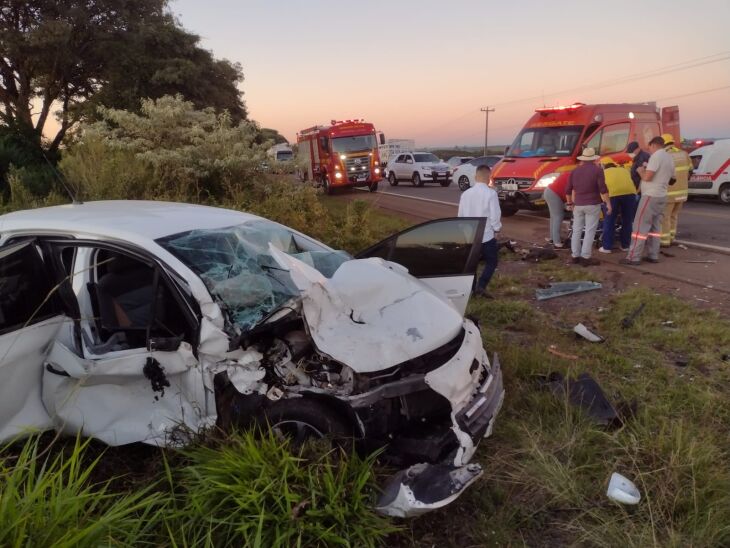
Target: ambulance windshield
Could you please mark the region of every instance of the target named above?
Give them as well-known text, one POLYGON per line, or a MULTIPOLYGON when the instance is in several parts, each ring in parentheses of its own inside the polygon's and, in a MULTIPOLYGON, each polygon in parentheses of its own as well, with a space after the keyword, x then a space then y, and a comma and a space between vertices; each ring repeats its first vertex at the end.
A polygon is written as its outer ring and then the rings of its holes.
POLYGON ((554 156, 565 157, 573 154, 584 126, 560 126, 558 127, 536 127, 523 129, 512 144, 507 153, 506 157, 545 157, 554 156))

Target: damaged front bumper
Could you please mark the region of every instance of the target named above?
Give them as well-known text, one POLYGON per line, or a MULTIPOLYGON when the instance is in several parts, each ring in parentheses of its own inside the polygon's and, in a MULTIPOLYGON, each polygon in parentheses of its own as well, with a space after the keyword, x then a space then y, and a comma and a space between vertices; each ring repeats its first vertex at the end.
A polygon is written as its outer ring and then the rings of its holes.
MULTIPOLYGON (((408 427, 395 434, 388 450, 395 450, 412 462, 419 458, 424 460, 396 473, 387 483, 375 507, 381 514, 397 517, 412 517, 440 508, 452 502, 483 474, 480 464, 470 462, 480 440, 491 435, 495 419, 503 403, 504 391, 500 362, 496 353, 490 365, 482 346, 477 327, 465 323, 466 334, 462 348, 450 361, 422 377, 423 388, 406 396, 397 389, 392 393, 393 397, 414 399, 418 394, 423 398, 438 396, 447 400, 451 407, 448 421, 432 422, 429 427, 421 430, 427 434, 422 437, 418 436, 418 422, 430 422, 426 417, 412 419, 408 427)), ((408 411, 407 400, 402 409, 408 411)), ((409 381, 416 387, 417 379, 409 381)), ((400 391, 406 390, 401 383, 400 391)))

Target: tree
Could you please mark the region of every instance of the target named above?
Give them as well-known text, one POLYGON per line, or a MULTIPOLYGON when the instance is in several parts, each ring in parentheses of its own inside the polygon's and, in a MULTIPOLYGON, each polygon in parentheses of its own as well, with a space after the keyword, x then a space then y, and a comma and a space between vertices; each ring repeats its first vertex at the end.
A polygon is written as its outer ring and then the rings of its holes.
POLYGON ((259 131, 259 142, 263 143, 267 141, 273 141, 273 145, 284 143, 288 144, 288 140, 275 129, 267 128, 261 128, 259 131))
POLYGON ((218 110, 228 109, 235 120, 245 118, 245 109, 236 85, 242 78, 240 67, 227 61, 220 61, 198 46, 199 38, 185 31, 166 10, 168 0, 3 0, 0 6, 0 120, 7 126, 32 136, 41 147, 43 129, 54 108, 58 108, 59 129, 47 145, 47 149, 55 152, 68 131, 82 116, 95 112, 95 108, 106 99, 113 106, 139 108, 140 99, 179 91, 199 107, 213 106, 218 110))

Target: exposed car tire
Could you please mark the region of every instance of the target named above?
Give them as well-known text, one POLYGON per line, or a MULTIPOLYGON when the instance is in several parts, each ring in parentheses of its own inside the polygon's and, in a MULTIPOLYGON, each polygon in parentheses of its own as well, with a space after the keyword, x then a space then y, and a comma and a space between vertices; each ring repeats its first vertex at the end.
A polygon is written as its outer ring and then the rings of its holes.
POLYGON ((422 187, 424 183, 421 179, 420 174, 416 172, 416 173, 413 174, 412 178, 412 182, 413 186, 420 187, 422 187))
POLYGON ((518 212, 518 208, 514 206, 504 204, 500 204, 501 214, 504 217, 509 217, 514 215, 518 212))
POLYGON ((389 174, 388 179, 390 185, 393 186, 397 186, 398 184, 398 180, 395 175, 395 173, 391 171, 389 174))
POLYGON ((369 192, 376 192, 378 189, 378 183, 371 183, 368 188, 369 192))
POLYGON ((718 196, 721 202, 726 205, 730 205, 730 183, 724 183, 720 188, 718 196))
POLYGON ((331 186, 327 177, 324 177, 323 179, 322 186, 324 191, 326 195, 331 195, 333 194, 333 190, 331 186))
POLYGON ((450 186, 452 181, 451 180, 447 180, 445 181, 441 181, 440 184, 442 187, 446 187, 450 186))
POLYGON ((278 436, 290 439, 294 445, 300 445, 308 440, 328 438, 334 440, 344 440, 352 437, 352 430, 349 424, 334 411, 322 403, 305 398, 281 399, 266 409, 260 419, 262 427, 268 427, 278 436))
POLYGON ((470 182, 467 176, 465 175, 461 175, 458 180, 458 184, 459 188, 462 192, 468 190, 470 187, 470 182))

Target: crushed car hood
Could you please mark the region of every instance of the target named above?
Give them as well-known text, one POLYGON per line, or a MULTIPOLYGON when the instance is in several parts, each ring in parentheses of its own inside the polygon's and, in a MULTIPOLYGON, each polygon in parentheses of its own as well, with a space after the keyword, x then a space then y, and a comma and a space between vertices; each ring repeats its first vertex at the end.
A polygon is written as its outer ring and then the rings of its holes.
POLYGON ((401 266, 378 258, 358 259, 344 262, 329 280, 304 263, 281 252, 271 250, 279 261, 287 265, 294 281, 301 291, 303 316, 315 345, 319 351, 361 373, 379 371, 420 356, 446 344, 459 334, 464 319, 448 300, 412 276, 401 266))

